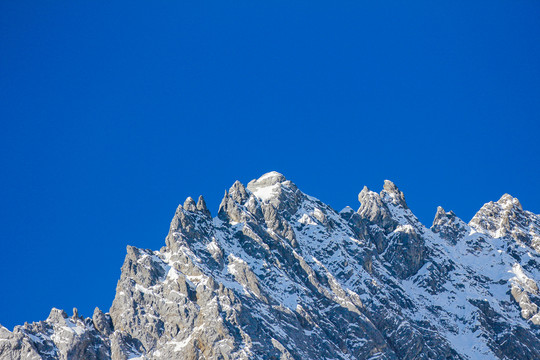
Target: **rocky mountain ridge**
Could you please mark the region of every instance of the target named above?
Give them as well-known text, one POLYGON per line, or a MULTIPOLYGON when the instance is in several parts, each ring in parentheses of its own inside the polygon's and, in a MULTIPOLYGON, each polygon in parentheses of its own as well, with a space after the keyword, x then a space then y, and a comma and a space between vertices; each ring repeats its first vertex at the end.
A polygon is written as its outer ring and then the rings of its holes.
POLYGON ((13 333, 0 326, 0 359, 377 359, 540 359, 540 299, 537 283, 540 278, 540 216, 523 210, 518 200, 506 194, 498 201, 485 204, 468 224, 439 206, 431 228, 425 227, 408 208, 404 195, 391 181, 386 181, 380 194, 365 188, 359 193, 360 208, 356 211, 348 207, 338 213, 329 206, 299 190, 296 185, 279 173, 270 172, 244 186, 238 181, 225 193, 216 217, 212 217, 202 197, 196 202, 190 197, 176 210, 163 248, 156 252, 128 246, 113 305, 107 314, 96 308, 92 319, 54 309, 47 320, 15 327, 13 333))

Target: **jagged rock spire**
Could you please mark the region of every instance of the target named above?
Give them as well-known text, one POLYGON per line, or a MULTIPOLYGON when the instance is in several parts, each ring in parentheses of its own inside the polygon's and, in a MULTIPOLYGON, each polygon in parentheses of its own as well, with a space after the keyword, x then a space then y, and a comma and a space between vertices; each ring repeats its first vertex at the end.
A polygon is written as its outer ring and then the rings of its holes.
POLYGON ((201 195, 200 195, 197 202, 196 209, 201 212, 209 216, 211 216, 211 214, 207 207, 206 203, 203 196, 201 195))
POLYGON ((92 319, 94 327, 101 333, 106 336, 110 335, 113 331, 113 327, 111 318, 109 314, 104 314, 97 306, 94 311, 92 319))
POLYGON ((439 206, 438 205, 435 217, 433 223, 433 225, 440 219, 445 217, 446 213, 443 207, 439 206))
MULTIPOLYGON (((48 320, 16 327, 12 333, 0 325, 0 359, 49 358, 100 360, 139 358, 159 360, 180 358, 277 359, 415 359, 540 358, 538 296, 539 256, 528 248, 472 231, 464 235, 457 247, 441 239, 458 225, 468 228, 455 214, 438 207, 431 233, 427 230, 406 206, 404 196, 393 183, 387 181, 380 194, 364 188, 358 197, 362 205, 357 213, 348 208, 338 214, 329 206, 301 192, 279 173, 271 172, 245 186, 237 181, 225 195, 217 219, 211 219, 202 196, 196 203, 189 197, 177 210, 164 248, 158 251, 128 248, 110 315, 96 309, 92 318, 69 317, 61 310, 53 310, 48 320)), ((483 210, 482 221, 509 228, 512 235, 527 230, 530 235, 540 228, 537 216, 522 209, 518 200, 506 195, 483 210)))
POLYGON ((380 194, 371 191, 365 186, 358 196, 361 205, 357 213, 369 225, 374 225, 383 231, 378 233, 372 230, 370 236, 378 252, 389 262, 391 271, 401 278, 406 278, 416 273, 425 262, 426 250, 424 240, 421 235, 423 227, 409 210, 402 192, 390 180, 385 180, 384 187, 380 194))
POLYGON ((455 244, 465 235, 469 232, 470 227, 458 217, 457 217, 453 211, 447 212, 440 206, 438 206, 436 214, 432 224, 431 229, 434 233, 438 233, 441 237, 449 241, 450 243, 455 244))
POLYGON ((47 320, 48 321, 52 323, 63 323, 64 319, 68 317, 67 313, 63 310, 55 308, 52 308, 47 320))
POLYGON ((392 217, 389 210, 379 194, 370 190, 366 185, 358 195, 358 199, 361 205, 357 212, 363 218, 370 222, 378 225, 388 232, 393 231, 397 225, 397 223, 392 217))
POLYGON ((522 206, 518 199, 508 194, 504 194, 496 203, 492 201, 484 205, 474 216, 468 225, 477 231, 496 238, 504 237, 511 238, 522 244, 527 245, 540 252, 540 216, 523 210, 522 206))
POLYGON ((211 218, 210 213, 206 207, 204 199, 200 195, 197 205, 191 196, 186 199, 183 205, 179 205, 171 222, 169 230, 169 233, 166 238, 166 246, 172 250, 176 250, 178 247, 178 240, 182 237, 184 241, 192 242, 195 241, 210 241, 207 239, 211 218))
POLYGON ((385 180, 384 183, 383 189, 381 192, 381 197, 385 199, 390 199, 393 204, 401 206, 405 209, 409 209, 408 208, 403 192, 390 180, 385 180))
POLYGON ((185 201, 183 207, 185 210, 193 212, 197 210, 195 201, 194 200, 192 197, 188 197, 185 201))
POLYGON ((404 195, 393 182, 385 179, 383 189, 379 194, 370 190, 365 186, 358 196, 358 199, 361 205, 358 211, 358 214, 370 222, 376 224, 385 230, 385 232, 390 232, 394 230, 399 223, 393 217, 389 208, 390 207, 396 206, 408 211, 408 207, 406 203, 404 195))
POLYGON ((221 220, 226 221, 230 221, 239 222, 243 221, 244 217, 238 203, 230 196, 228 191, 226 191, 218 209, 218 216, 221 220))
POLYGON ((282 174, 275 171, 272 171, 261 176, 260 178, 250 181, 247 186, 247 190, 249 191, 261 202, 269 204, 276 208, 280 213, 286 217, 288 217, 295 213, 304 195, 297 187, 294 183, 286 179, 282 174))
POLYGON ((228 192, 229 196, 235 201, 240 204, 244 204, 244 203, 249 197, 249 195, 245 187, 241 182, 237 180, 234 183, 231 187, 228 192))
POLYGON ((235 182, 228 191, 226 191, 219 208, 218 217, 222 220, 233 224, 242 222, 253 221, 263 221, 267 227, 273 231, 277 235, 281 236, 289 241, 292 246, 296 246, 296 242, 294 232, 288 221, 296 212, 304 196, 291 181, 287 180, 282 174, 275 172, 269 172, 257 179, 250 181, 246 188, 239 180, 235 182))
POLYGON ((438 232, 439 231, 435 231, 440 227, 443 226, 454 220, 456 217, 453 211, 447 212, 445 211, 443 207, 439 206, 438 205, 437 209, 432 225, 432 231, 434 228, 434 232, 438 232))
POLYGON ((210 214, 205 201, 202 195, 198 198, 197 204, 192 197, 187 197, 183 205, 184 206, 179 206, 177 212, 178 214, 178 210, 182 210, 190 212, 199 212, 204 213, 204 214, 209 216, 210 214))
POLYGON ((521 204, 518 199, 507 193, 505 193, 497 202, 502 208, 506 209, 515 208, 522 211, 523 209, 521 204))

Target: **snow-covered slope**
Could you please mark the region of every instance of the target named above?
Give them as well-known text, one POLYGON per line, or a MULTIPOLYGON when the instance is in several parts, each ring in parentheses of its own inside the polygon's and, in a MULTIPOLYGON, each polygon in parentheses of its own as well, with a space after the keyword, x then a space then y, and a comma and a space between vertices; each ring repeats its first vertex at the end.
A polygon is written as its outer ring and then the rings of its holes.
POLYGON ((281 174, 272 171, 245 186, 236 181, 225 195, 215 218, 211 216, 201 196, 197 202, 189 198, 177 209, 163 248, 157 252, 129 247, 110 312, 105 314, 97 308, 91 320, 54 309, 46 321, 16 327, 13 332, 0 327, 0 359, 374 359, 540 359, 539 271, 538 236, 540 232, 539 216, 522 209, 517 200, 506 195, 496 203, 486 204, 468 225, 451 212, 438 208, 432 228, 425 227, 408 208, 403 194, 391 181, 385 181, 383 190, 379 194, 364 188, 359 195, 360 207, 357 212, 348 207, 338 213, 329 206, 301 191, 281 174))

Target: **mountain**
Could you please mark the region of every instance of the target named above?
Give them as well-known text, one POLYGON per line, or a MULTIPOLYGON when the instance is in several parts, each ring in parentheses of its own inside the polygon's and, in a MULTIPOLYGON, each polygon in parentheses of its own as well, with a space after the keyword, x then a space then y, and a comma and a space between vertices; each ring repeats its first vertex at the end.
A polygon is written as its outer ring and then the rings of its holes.
POLYGON ((340 212, 301 191, 281 174, 270 172, 244 186, 238 181, 225 193, 216 217, 212 217, 202 197, 196 202, 190 197, 176 210, 163 248, 157 251, 128 247, 112 306, 107 314, 96 308, 92 318, 82 318, 75 310, 72 316, 55 308, 45 321, 17 326, 11 332, 0 326, 0 359, 382 359, 540 359, 540 299, 537 282, 540 277, 539 245, 540 216, 523 210, 518 200, 508 195, 484 205, 468 224, 439 206, 430 229, 423 225, 408 207, 403 193, 391 181, 386 181, 380 194, 363 187, 358 197, 361 205, 356 212, 349 206, 340 212))

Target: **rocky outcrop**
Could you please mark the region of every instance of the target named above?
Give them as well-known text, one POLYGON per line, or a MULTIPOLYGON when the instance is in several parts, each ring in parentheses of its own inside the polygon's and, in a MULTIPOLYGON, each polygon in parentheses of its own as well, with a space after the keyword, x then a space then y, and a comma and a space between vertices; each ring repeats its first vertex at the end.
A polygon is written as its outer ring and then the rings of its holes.
POLYGON ((402 226, 399 226, 390 236, 389 245, 387 249, 381 256, 391 264, 390 269, 393 273, 401 279, 405 279, 414 274, 421 268, 425 261, 426 250, 422 238, 418 235, 413 227, 409 225, 402 226))
POLYGON ((497 202, 490 202, 484 205, 468 224, 477 231, 488 235, 495 238, 506 237, 512 238, 519 243, 533 248, 536 252, 540 252, 540 216, 524 210, 523 209, 518 199, 508 194, 504 194, 497 202))
POLYGON ((108 336, 113 333, 113 327, 112 320, 109 314, 107 314, 103 313, 100 309, 96 307, 92 318, 93 324, 95 329, 99 331, 102 335, 108 336))
POLYGON ((536 215, 523 210, 516 199, 507 196, 495 203, 486 204, 468 225, 454 214, 439 207, 431 230, 421 224, 406 203, 404 193, 393 183, 386 180, 380 194, 365 188, 359 193, 360 208, 356 211, 349 207, 338 213, 329 206, 301 191, 281 174, 272 171, 245 186, 237 180, 225 194, 214 219, 201 196, 196 202, 190 197, 175 211, 163 249, 156 251, 128 247, 113 303, 108 313, 96 308, 91 319, 81 317, 77 310, 70 316, 54 308, 47 320, 17 327, 11 332, 0 326, 0 359, 418 359, 534 359, 539 357, 540 339, 538 280, 540 271, 538 254, 532 250, 539 228, 536 215))
POLYGON ((426 231, 407 206, 404 195, 392 181, 385 180, 383 189, 380 194, 371 191, 365 186, 358 196, 361 205, 357 213, 358 217, 352 215, 348 218, 358 229, 364 227, 362 233, 364 237, 373 242, 377 250, 387 265, 387 269, 402 280, 414 274, 421 268, 425 261, 426 251, 424 240, 420 235, 426 231), (360 221, 354 218, 362 219, 360 221))
POLYGON ((466 235, 469 233, 470 229, 467 224, 457 217, 453 211, 447 212, 441 207, 439 206, 436 213, 433 223, 431 227, 431 231, 438 234, 438 235, 454 245, 466 235))
POLYGON ((361 218, 365 219, 369 224, 373 224, 378 226, 387 232, 391 232, 396 228, 398 223, 392 216, 389 209, 383 201, 378 193, 371 191, 365 186, 358 195, 358 199, 361 205, 357 212, 361 218))
POLYGON ((60 359, 64 360, 73 359, 83 359, 98 360, 111 358, 109 341, 107 337, 102 335, 93 325, 92 319, 79 318, 75 313, 71 318, 62 310, 53 308, 47 320, 15 327, 14 331, 11 333, 4 328, 0 329, 0 359, 60 359))

